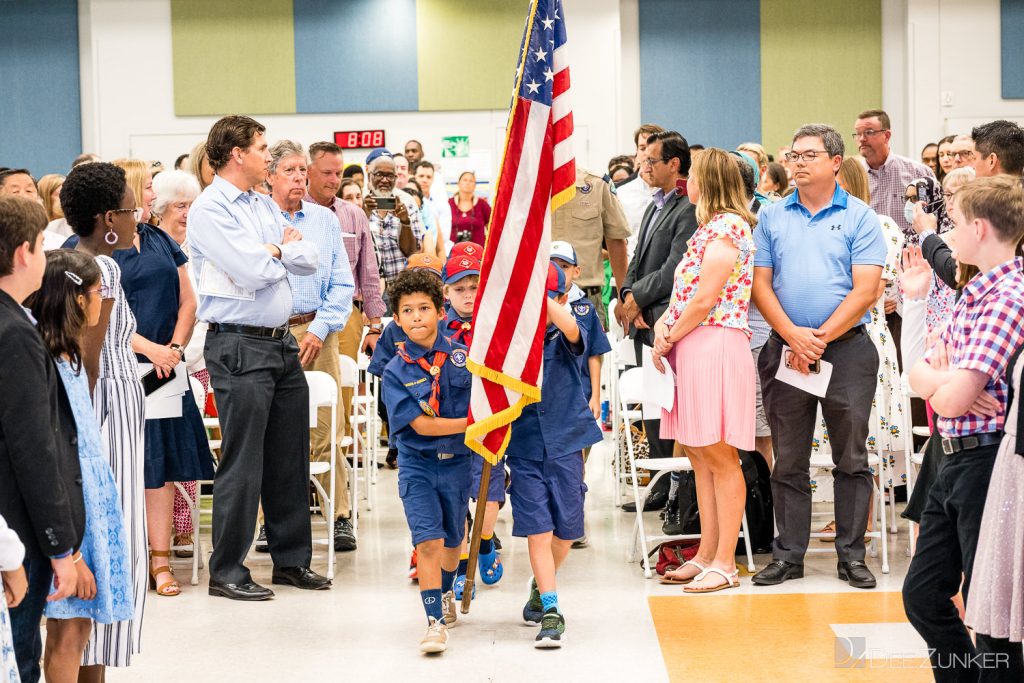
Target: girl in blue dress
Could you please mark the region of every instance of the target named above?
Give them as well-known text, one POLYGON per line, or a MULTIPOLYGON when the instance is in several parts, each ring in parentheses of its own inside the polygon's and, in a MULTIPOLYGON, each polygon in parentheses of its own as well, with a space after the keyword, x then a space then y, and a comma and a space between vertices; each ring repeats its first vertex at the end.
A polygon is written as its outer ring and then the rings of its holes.
POLYGON ((134 596, 127 547, 127 537, 117 489, 102 443, 91 400, 88 382, 83 368, 81 339, 86 328, 99 324, 102 298, 109 298, 101 284, 101 273, 95 259, 85 253, 61 249, 49 252, 42 287, 26 301, 37 323, 37 327, 57 366, 76 420, 83 493, 86 509, 86 526, 81 544, 73 555, 78 574, 76 594, 66 599, 48 604, 44 613, 48 617, 44 664, 47 681, 73 681, 77 679, 80 662, 94 622, 106 624, 131 619, 134 612, 134 596))

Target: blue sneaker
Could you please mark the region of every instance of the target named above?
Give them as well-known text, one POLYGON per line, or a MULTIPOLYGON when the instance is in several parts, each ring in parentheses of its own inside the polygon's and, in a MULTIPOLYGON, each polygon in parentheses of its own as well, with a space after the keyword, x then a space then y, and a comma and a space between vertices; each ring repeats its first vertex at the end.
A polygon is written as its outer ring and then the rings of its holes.
POLYGON ((538 588, 535 579, 531 577, 529 598, 523 609, 523 619, 526 624, 537 624, 541 623, 545 613, 538 588))
MULTIPOLYGON (((459 575, 454 579, 453 589, 456 600, 461 601, 463 597, 466 580, 466 576, 464 575, 459 575)), ((471 600, 475 598, 476 587, 474 583, 471 600)))
POLYGON ((503 575, 503 566, 500 555, 497 551, 492 551, 491 553, 478 555, 478 564, 481 581, 487 585, 493 585, 499 582, 503 575))
POLYGON ((560 648, 562 644, 562 640, 565 630, 565 620, 563 615, 559 613, 555 607, 551 607, 545 612, 541 621, 541 627, 534 644, 535 648, 544 649, 560 648))

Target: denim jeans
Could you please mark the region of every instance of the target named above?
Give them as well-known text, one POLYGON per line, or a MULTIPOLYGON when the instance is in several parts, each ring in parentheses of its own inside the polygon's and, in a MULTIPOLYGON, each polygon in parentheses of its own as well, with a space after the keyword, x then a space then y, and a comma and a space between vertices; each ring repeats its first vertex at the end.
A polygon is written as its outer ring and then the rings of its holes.
POLYGON ((48 558, 27 558, 24 564, 27 576, 28 586, 27 592, 22 602, 15 608, 9 610, 16 658, 22 683, 35 683, 40 680, 41 671, 39 663, 42 656, 43 645, 40 624, 52 580, 52 567, 48 558))
POLYGON ((962 588, 964 603, 968 600, 975 555, 984 506, 998 445, 991 445, 950 455, 940 466, 921 517, 919 539, 903 587, 904 608, 908 619, 929 646, 935 681, 977 681, 980 670, 979 652, 984 652, 984 646, 976 649, 951 599, 962 588))

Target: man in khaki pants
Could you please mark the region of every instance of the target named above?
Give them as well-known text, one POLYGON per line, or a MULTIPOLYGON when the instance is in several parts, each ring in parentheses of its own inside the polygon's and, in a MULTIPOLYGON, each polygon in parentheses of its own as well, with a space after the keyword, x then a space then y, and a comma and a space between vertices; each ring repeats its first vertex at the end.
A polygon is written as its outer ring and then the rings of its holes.
MULTIPOLYGON (((298 342, 300 358, 304 371, 323 371, 339 382, 339 400, 336 432, 332 434, 330 428, 330 409, 319 409, 317 428, 311 429, 310 442, 313 459, 328 462, 332 437, 337 443, 345 434, 346 410, 340 399, 340 363, 337 351, 338 339, 352 312, 353 280, 338 221, 330 210, 304 200, 308 170, 307 158, 301 144, 283 139, 272 147, 268 178, 274 199, 286 220, 302 234, 304 240, 316 245, 319 257, 318 271, 314 275, 290 277, 293 299, 292 315, 288 322, 292 333, 298 342)), ((349 499, 347 470, 338 449, 335 471, 335 508, 334 533, 336 551, 355 550, 356 543, 350 520, 351 503, 349 499)), ((329 492, 328 475, 320 475, 321 483, 329 492)))

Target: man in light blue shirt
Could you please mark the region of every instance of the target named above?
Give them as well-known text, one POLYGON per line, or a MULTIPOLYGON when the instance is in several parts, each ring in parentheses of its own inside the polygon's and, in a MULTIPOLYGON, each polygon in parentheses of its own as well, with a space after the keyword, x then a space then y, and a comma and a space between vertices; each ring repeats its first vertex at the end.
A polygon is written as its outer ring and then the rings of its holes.
POLYGON ((819 402, 830 439, 834 464, 836 546, 839 578, 858 588, 874 588, 876 580, 866 566, 864 541, 873 487, 867 457, 868 422, 877 381, 878 354, 863 325, 870 320, 868 309, 881 295, 881 275, 887 252, 878 217, 870 207, 845 192, 835 180, 845 152, 842 137, 831 127, 813 123, 797 130, 787 160, 792 164, 797 190, 786 199, 762 208, 754 238, 757 249, 752 299, 773 330, 758 359, 758 370, 776 455, 772 486, 778 533, 773 546, 773 562, 752 578, 756 585, 774 585, 803 575, 803 560, 809 540, 812 501, 809 476, 812 442, 819 402), (800 374, 818 372, 821 361, 832 365, 831 378, 823 399, 776 378, 782 362, 800 374))
MULTIPOLYGON (((315 245, 319 255, 319 265, 316 274, 301 276, 289 273, 288 278, 293 290, 293 306, 289 324, 291 332, 299 342, 299 359, 305 371, 320 371, 329 374, 340 387, 339 337, 352 311, 354 283, 348 256, 343 245, 341 227, 335 212, 303 199, 307 192, 308 160, 302 145, 290 140, 281 140, 272 146, 268 177, 273 199, 285 220, 302 234, 304 242, 315 245)), ((335 504, 334 540, 336 550, 355 550, 356 542, 350 519, 347 467, 339 463, 335 468, 335 490, 329 495, 335 504)), ((345 422, 340 405, 335 434, 331 434, 330 409, 320 407, 317 426, 310 433, 313 460, 330 463, 331 438, 335 439, 339 461, 342 456, 341 441, 345 435, 345 422)), ((324 490, 330 492, 330 476, 317 475, 324 490)))
POLYGON ((301 232, 287 225, 271 198, 252 192, 253 186, 265 181, 269 155, 264 126, 246 116, 225 116, 212 126, 206 144, 207 156, 217 176, 192 206, 189 218, 189 238, 198 286, 198 318, 210 323, 204 353, 216 397, 223 437, 220 461, 214 484, 213 553, 210 559, 209 594, 240 600, 268 600, 274 592, 254 582, 244 562, 252 543, 258 507, 262 499, 270 552, 273 559, 273 583, 284 583, 307 589, 329 588, 331 581, 310 571, 311 531, 308 507, 309 452, 308 412, 309 390, 298 358, 298 346, 287 325, 293 302, 288 274, 313 275, 318 268, 317 246, 303 240, 301 232))

